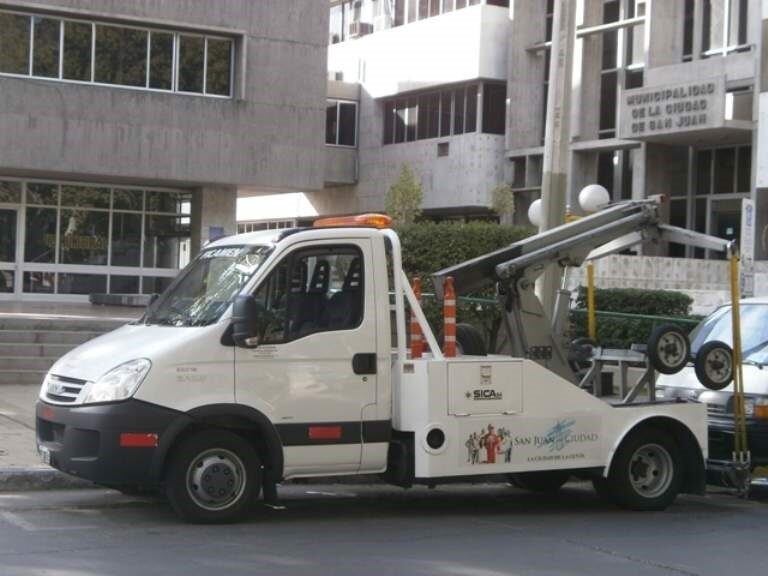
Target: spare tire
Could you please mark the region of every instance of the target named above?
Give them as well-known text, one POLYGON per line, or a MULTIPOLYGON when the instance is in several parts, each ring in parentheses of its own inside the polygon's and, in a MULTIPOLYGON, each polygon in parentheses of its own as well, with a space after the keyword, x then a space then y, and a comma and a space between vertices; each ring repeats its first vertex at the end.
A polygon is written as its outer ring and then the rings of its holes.
POLYGON ((678 327, 672 324, 663 324, 658 326, 652 331, 647 344, 647 353, 651 366, 662 374, 675 374, 684 368, 689 361, 690 353, 690 343, 686 334, 678 327))
POLYGON ((697 353, 694 364, 696 376, 701 384, 709 390, 717 391, 722 390, 728 386, 733 379, 733 353, 729 345, 720 341, 709 341, 701 346, 697 353))
MULTIPOLYGON (((487 350, 483 334, 471 324, 463 323, 457 323, 456 328, 456 332, 457 354, 461 355, 478 356, 487 356, 487 350)), ((438 341, 442 349, 444 342, 444 334, 441 332, 438 341)))

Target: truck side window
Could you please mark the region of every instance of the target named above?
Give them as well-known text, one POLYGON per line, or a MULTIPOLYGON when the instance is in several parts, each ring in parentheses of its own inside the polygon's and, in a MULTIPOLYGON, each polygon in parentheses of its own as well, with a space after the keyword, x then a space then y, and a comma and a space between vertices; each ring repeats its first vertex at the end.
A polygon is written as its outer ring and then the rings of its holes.
POLYGON ((263 311, 258 330, 260 341, 265 344, 285 343, 317 332, 348 330, 358 327, 362 320, 364 303, 363 266, 362 252, 355 246, 334 246, 297 251, 285 258, 256 291, 255 297, 263 311))

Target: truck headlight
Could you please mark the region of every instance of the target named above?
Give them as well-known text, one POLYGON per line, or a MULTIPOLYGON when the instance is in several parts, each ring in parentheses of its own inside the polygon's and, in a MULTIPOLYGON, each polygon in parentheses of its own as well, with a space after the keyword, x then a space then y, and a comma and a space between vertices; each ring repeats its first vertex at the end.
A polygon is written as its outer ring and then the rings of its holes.
POLYGON ((151 368, 151 361, 142 358, 123 363, 105 374, 89 386, 82 404, 113 402, 127 399, 134 395, 151 368))

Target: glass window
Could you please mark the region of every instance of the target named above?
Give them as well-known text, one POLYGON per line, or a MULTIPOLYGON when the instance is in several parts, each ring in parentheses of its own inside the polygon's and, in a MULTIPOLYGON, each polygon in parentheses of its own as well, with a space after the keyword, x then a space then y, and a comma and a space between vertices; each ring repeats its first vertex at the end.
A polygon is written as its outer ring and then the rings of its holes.
POLYGON ((384 124, 384 144, 391 144, 394 140, 394 128, 395 106, 394 101, 385 101, 383 114, 384 124))
POLYGON ((152 268, 179 268, 180 246, 182 239, 189 237, 189 226, 182 223, 180 217, 170 216, 149 216, 145 216, 144 266, 152 268))
POLYGON ((39 293, 52 294, 55 290, 55 274, 48 272, 25 272, 23 276, 23 291, 26 293, 39 293))
POLYGON ((95 82, 109 84, 142 87, 146 87, 147 43, 147 31, 138 29, 112 26, 96 25, 96 57, 95 82))
POLYGON ((489 84, 485 84, 483 98, 483 119, 482 130, 485 133, 500 134, 505 134, 506 120, 506 85, 489 84))
POLYGON ((0 203, 21 203, 21 182, 4 181, 0 181, 0 203))
POLYGON ((751 191, 751 147, 742 147, 738 149, 738 165, 737 174, 738 178, 737 185, 737 192, 747 193, 751 191))
POLYGON ((229 96, 231 91, 231 65, 232 41, 227 40, 207 38, 207 45, 206 89, 206 94, 210 94, 224 96, 229 96))
POLYGON ((141 230, 142 218, 140 214, 114 212, 112 216, 112 242, 111 265, 116 266, 140 266, 141 262, 140 258, 141 242, 141 230))
POLYGON ((34 33, 34 43, 32 73, 35 76, 59 78, 59 71, 60 31, 60 20, 38 17, 33 17, 34 33))
POLYGON ((396 100, 395 123, 394 143, 401 143, 405 141, 406 125, 406 104, 405 100, 396 100))
MULTIPOLYGON (((429 0, 418 0, 419 6, 419 19, 424 19, 429 17, 429 0)), ((412 3, 415 3, 414 0, 411 0, 412 3)))
POLYGON ((735 192, 735 148, 724 148, 715 150, 714 173, 714 188, 713 192, 716 194, 726 194, 735 192))
POLYGON ((107 277, 102 275, 80 274, 69 274, 59 273, 58 278, 58 294, 79 294, 83 295, 96 293, 101 294, 106 293, 107 277))
POLYGON ((338 116, 338 103, 335 101, 328 101, 326 109, 326 144, 334 145, 337 144, 338 116))
POLYGON ((40 183, 27 183, 27 204, 58 205, 58 185, 54 184, 40 183))
POLYGON ((0 72, 5 73, 29 75, 30 44, 30 17, 0 11, 0 72))
POLYGON ((27 208, 25 222, 25 262, 44 263, 55 263, 57 209, 48 208, 27 208))
POLYGON ((601 83, 600 118, 599 128, 601 132, 609 131, 608 136, 612 136, 616 126, 617 72, 610 72, 602 74, 601 83))
POLYGON ((405 22, 405 4, 406 0, 394 0, 394 19, 393 26, 402 26, 405 22))
POLYGON ((258 327, 259 336, 261 343, 279 343, 293 340, 319 332, 355 329, 363 319, 364 289, 364 272, 361 252, 355 247, 332 247, 320 250, 315 249, 298 252, 285 258, 259 287, 254 295, 257 303, 264 313, 258 327))
POLYGON ((337 4, 330 7, 329 30, 329 44, 334 44, 343 41, 344 37, 344 4, 337 4))
POLYGON ((684 15, 683 49, 683 61, 688 61, 692 59, 693 51, 694 23, 695 0, 685 0, 684 15))
POLYGON ((64 46, 63 71, 62 75, 64 79, 82 81, 92 81, 92 32, 93 26, 89 23, 64 21, 64 46))
POLYGON ((205 41, 204 37, 190 36, 185 36, 181 35, 179 39, 178 90, 184 92, 199 93, 203 93, 203 80, 205 41))
POLYGON ((14 262, 16 250, 16 226, 17 214, 16 210, 8 210, 0 209, 0 262, 14 262))
POLYGON ((707 195, 712 193, 712 179, 711 175, 712 163, 712 150, 704 150, 697 153, 696 169, 697 185, 697 195, 707 195))
POLYGON ((0 293, 14 293, 15 272, 4 270, 0 270, 0 293))
POLYGON ((450 92, 443 92, 441 96, 440 127, 440 136, 444 137, 446 136, 450 136, 451 132, 452 106, 452 98, 450 92))
POLYGON ((430 127, 430 100, 429 102, 430 95, 423 95, 418 97, 418 130, 417 139, 427 139, 430 127))
POLYGON ((418 10, 419 0, 408 0, 408 17, 407 22, 416 22, 418 15, 418 10))
POLYGON ((113 205, 115 210, 128 210, 141 211, 143 208, 143 191, 139 190, 123 189, 114 189, 113 196, 113 205))
POLYGON ((165 277, 142 277, 142 294, 161 294, 169 287, 173 280, 173 278, 165 277))
POLYGON ((139 278, 136 276, 124 276, 112 275, 110 278, 110 286, 109 293, 114 294, 139 294, 139 278))
POLYGON ((615 152, 611 151, 609 152, 602 152, 598 154, 598 162, 597 183, 606 188, 613 199, 614 183, 614 162, 615 152))
POLYGON ((150 34, 150 66, 149 87, 162 90, 172 90, 173 52, 173 35, 169 33, 153 32, 150 34))
POLYGON ((61 210, 59 262, 68 264, 107 265, 108 236, 109 230, 109 216, 107 212, 100 212, 84 210, 61 210))
POLYGON ((153 191, 147 191, 146 196, 146 212, 161 212, 175 214, 190 214, 191 198, 189 193, 153 191))
MULTIPOLYGON (((687 208, 687 201, 683 199, 681 200, 674 200, 670 202, 670 224, 677 227, 686 228, 687 218, 686 210, 687 208)), ((675 257, 685 257, 686 248, 685 245, 670 242, 668 250, 668 256, 675 257)))
POLYGON ((417 98, 414 97, 407 100, 406 119, 406 140, 409 142, 415 141, 417 132, 417 110, 418 102, 417 98))
POLYGON ((356 146, 357 105, 353 103, 340 102, 339 105, 339 125, 338 144, 344 146, 356 146))
POLYGON ((61 189, 61 205, 82 208, 103 208, 108 209, 110 205, 110 189, 70 185, 63 185, 61 189))
POLYGON ((453 134, 462 134, 464 131, 464 119, 465 97, 465 92, 463 88, 454 90, 454 115, 453 134))
POLYGON ((471 85, 467 87, 466 104, 465 131, 467 133, 475 132, 477 128, 477 109, 478 87, 477 85, 471 85))

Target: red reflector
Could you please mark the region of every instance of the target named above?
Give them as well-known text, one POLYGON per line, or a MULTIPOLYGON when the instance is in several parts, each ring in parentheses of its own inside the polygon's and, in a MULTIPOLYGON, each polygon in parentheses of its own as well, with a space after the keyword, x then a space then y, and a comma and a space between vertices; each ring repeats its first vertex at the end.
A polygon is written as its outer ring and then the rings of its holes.
POLYGON ((120 447, 158 447, 159 438, 157 434, 135 433, 122 433, 120 436, 120 447))
POLYGON ((309 439, 314 440, 337 440, 342 438, 342 426, 309 426, 309 439))
POLYGON ((55 413, 53 409, 49 407, 43 407, 42 412, 42 417, 47 420, 53 420, 55 416, 55 413))

